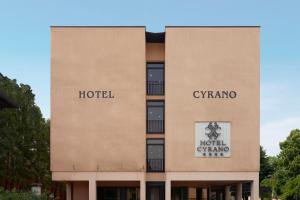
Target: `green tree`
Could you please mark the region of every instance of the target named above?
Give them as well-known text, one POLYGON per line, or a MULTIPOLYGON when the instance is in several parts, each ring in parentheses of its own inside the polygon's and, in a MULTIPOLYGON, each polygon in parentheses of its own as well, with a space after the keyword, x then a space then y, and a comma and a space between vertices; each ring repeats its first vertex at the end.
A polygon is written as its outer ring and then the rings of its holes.
POLYGON ((260 171, 259 178, 260 182, 265 179, 270 177, 274 170, 272 166, 271 165, 270 161, 270 157, 267 156, 266 151, 262 148, 264 147, 260 146, 260 171))
POLYGON ((266 152, 261 145, 260 150, 260 171, 259 176, 261 191, 261 198, 264 199, 271 199, 272 193, 272 188, 271 176, 274 171, 274 166, 273 168, 272 162, 274 158, 272 157, 267 156, 266 152))
POLYGON ((296 200, 300 199, 300 175, 296 176, 298 177, 292 179, 286 183, 283 189, 283 193, 281 197, 284 200, 296 200))
POLYGON ((50 131, 49 121, 44 119, 39 108, 35 103, 35 97, 29 85, 21 84, 17 84, 17 80, 12 80, 0 73, 0 92, 4 93, 17 104, 18 108, 16 109, 4 109, 0 111, 0 185, 9 190, 14 188, 19 189, 27 189, 30 187, 30 183, 37 182, 41 183, 47 187, 51 182, 49 167, 50 163, 49 135, 50 131))
POLYGON ((276 157, 267 157, 263 151, 261 151, 261 185, 264 189, 269 188, 272 192, 266 192, 261 196, 270 200, 271 196, 285 200, 289 200, 300 199, 299 193, 300 191, 299 186, 300 188, 300 131, 297 129, 291 131, 290 135, 288 136, 286 140, 280 143, 280 154, 276 157), (268 170, 270 166, 271 170, 271 175, 268 170))
POLYGON ((261 199, 264 200, 271 200, 272 198, 272 179, 268 178, 265 179, 260 182, 260 187, 261 199))
POLYGON ((285 141, 280 143, 280 147, 281 151, 277 157, 269 157, 269 162, 272 167, 274 171, 270 177, 262 180, 261 185, 271 188, 272 192, 272 196, 279 198, 283 200, 289 200, 300 199, 299 193, 300 177, 299 179, 300 171, 300 131, 297 129, 292 130, 290 134, 285 141))
POLYGON ((300 176, 299 178, 300 172, 300 129, 292 130, 290 134, 285 141, 280 143, 280 147, 281 151, 278 157, 278 169, 275 174, 275 178, 276 182, 275 186, 278 189, 277 194, 281 196, 281 199, 285 200, 300 199, 299 191, 300 185, 300 176))
POLYGON ((40 196, 35 195, 29 192, 22 192, 14 190, 10 191, 6 191, 1 188, 0 189, 0 199, 3 200, 47 200, 49 199, 47 195, 48 194, 43 194, 40 196))
POLYGON ((280 147, 281 151, 279 155, 279 158, 280 164, 283 168, 287 170, 289 178, 290 177, 295 177, 300 174, 300 130, 296 129, 292 130, 290 134, 285 141, 280 143, 280 147))

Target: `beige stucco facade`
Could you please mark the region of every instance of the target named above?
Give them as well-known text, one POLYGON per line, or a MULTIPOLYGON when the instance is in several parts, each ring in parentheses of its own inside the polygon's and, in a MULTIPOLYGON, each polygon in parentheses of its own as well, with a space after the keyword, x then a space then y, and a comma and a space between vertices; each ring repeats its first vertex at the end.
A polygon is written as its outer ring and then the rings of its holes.
POLYGON ((242 183, 251 183, 251 200, 258 200, 259 146, 259 32, 259 27, 166 27, 164 42, 148 42, 145 33, 145 27, 51 27, 51 168, 53 181, 67 181, 67 198, 75 200, 86 199, 95 200, 100 198, 97 190, 102 187, 139 187, 139 200, 147 199, 147 182, 163 182, 165 186, 164 199, 171 199, 171 188, 176 187, 203 188, 207 191, 214 186, 223 187, 226 194, 223 198, 228 199, 229 186, 236 186, 236 194, 242 194, 242 183), (195 123, 211 121, 226 122, 231 124, 230 139, 230 149, 231 153, 229 157, 195 157, 195 123), (165 134, 147 134, 146 100, 162 100, 165 106, 164 114, 165 134), (164 63, 164 95, 146 95, 146 62, 157 62, 164 63), (150 138, 164 138, 164 172, 147 172, 147 158, 146 141, 150 138), (194 91, 224 91, 236 91, 236 98, 195 98, 194 91))
POLYGON ((51 103, 51 168, 52 172, 63 171, 143 171, 145 162, 145 132, 145 77, 140 75, 145 75, 145 28, 67 28, 51 28, 51 35, 51 103), (89 91, 106 90, 111 91, 114 98, 89 99, 85 98, 79 98, 79 91, 89 91))
POLYGON ((258 28, 204 28, 173 28, 171 27, 166 29, 166 96, 166 167, 167 171, 259 171, 259 74, 259 33, 258 28), (204 158, 200 159, 194 156, 194 123, 198 121, 229 121, 231 124, 231 158, 204 158), (234 99, 215 99, 211 98, 203 99, 198 99, 193 97, 193 91, 198 90, 212 91, 225 90, 233 90, 237 92, 237 97, 234 99))

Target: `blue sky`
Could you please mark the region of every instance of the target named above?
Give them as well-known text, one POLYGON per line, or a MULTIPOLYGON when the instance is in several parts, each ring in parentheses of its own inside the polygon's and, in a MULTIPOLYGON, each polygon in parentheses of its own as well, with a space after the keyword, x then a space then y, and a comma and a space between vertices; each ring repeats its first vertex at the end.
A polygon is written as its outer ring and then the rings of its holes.
POLYGON ((36 101, 46 118, 50 118, 50 57, 49 53, 50 47, 50 25, 146 25, 148 31, 164 31, 164 25, 261 25, 261 143, 270 155, 276 155, 279 151, 278 142, 284 140, 291 129, 300 128, 300 89, 300 15, 300 0, 291 1, 257 0, 246 1, 234 0, 191 0, 187 1, 181 0, 154 0, 150 1, 136 0, 112 0, 108 1, 100 0, 63 0, 8 0, 10 1, 0 0, 0 72, 11 78, 17 79, 19 83, 25 83, 31 85, 36 97, 36 101))

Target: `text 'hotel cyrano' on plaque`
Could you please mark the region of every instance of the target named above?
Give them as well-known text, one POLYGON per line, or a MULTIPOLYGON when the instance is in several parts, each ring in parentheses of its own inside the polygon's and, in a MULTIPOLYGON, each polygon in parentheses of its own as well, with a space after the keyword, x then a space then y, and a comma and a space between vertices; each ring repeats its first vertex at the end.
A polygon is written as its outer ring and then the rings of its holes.
POLYGON ((223 122, 212 121, 208 122, 196 122, 195 125, 195 156, 198 157, 230 157, 230 151, 231 153, 230 144, 230 123, 228 122, 223 122))

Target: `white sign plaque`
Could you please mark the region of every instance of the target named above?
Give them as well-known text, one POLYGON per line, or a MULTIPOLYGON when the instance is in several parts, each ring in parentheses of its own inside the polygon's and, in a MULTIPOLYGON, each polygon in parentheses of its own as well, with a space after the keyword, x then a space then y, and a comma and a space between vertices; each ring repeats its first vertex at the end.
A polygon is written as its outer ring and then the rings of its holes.
POLYGON ((195 125, 195 156, 198 157, 230 157, 230 123, 228 122, 222 122, 212 121, 210 122, 196 122, 195 125))

